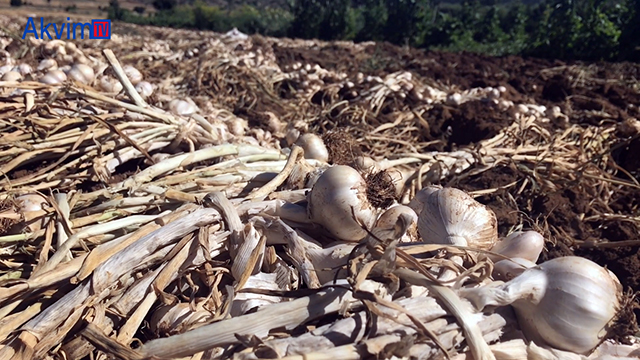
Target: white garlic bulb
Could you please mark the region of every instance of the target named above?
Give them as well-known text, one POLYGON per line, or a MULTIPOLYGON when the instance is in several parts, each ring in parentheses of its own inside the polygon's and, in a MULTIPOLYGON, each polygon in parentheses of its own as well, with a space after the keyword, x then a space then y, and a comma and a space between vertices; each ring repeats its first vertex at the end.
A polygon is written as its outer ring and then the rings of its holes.
POLYGON ((10 71, 6 73, 0 78, 0 80, 5 81, 18 81, 22 80, 22 76, 19 72, 15 71, 10 71))
POLYGON ((13 68, 13 71, 15 71, 19 73, 24 76, 31 73, 33 70, 31 66, 27 64, 19 64, 13 68))
POLYGON ((9 72, 13 69, 14 66, 10 64, 8 64, 6 65, 0 66, 0 77, 9 72))
POLYGON ((154 88, 152 84, 148 82, 144 81, 140 81, 135 85, 135 89, 143 98, 147 98, 153 94, 154 88))
POLYGON ((64 72, 60 70, 55 69, 49 71, 43 76, 38 80, 42 83, 49 84, 59 84, 67 80, 67 76, 64 72))
POLYGON ((100 89, 108 93, 118 93, 123 90, 123 85, 121 84, 119 80, 109 76, 104 75, 100 77, 98 84, 100 89))
POLYGON ((357 156, 353 162, 353 167, 360 170, 371 173, 376 173, 382 170, 378 162, 372 158, 367 156, 357 156))
POLYGON ((425 193, 420 196, 424 201, 418 222, 418 229, 423 241, 430 243, 460 245, 485 250, 490 249, 497 240, 497 220, 495 214, 485 206, 476 201, 468 194, 461 190, 453 188, 442 188, 438 186, 430 186, 420 191, 425 193))
POLYGON ((348 166, 341 165, 329 168, 323 172, 314 185, 308 196, 308 216, 315 223, 322 225, 334 236, 340 239, 350 241, 358 241, 364 238, 368 233, 353 219, 354 215, 363 225, 370 229, 376 219, 376 211, 367 198, 367 186, 365 181, 358 171, 348 166))
MULTIPOLYGON (((537 262, 539 256, 544 246, 544 237, 536 231, 518 231, 511 234, 502 240, 497 242, 491 249, 492 252, 511 258, 522 258, 534 263, 537 262)), ((492 255, 488 256, 495 262, 503 258, 492 255)))
POLYGON ((289 146, 293 145, 300 136, 300 131, 294 128, 289 128, 291 129, 288 129, 285 135, 285 139, 287 143, 289 146))
POLYGON ((87 85, 92 83, 94 79, 95 75, 94 70, 89 66, 85 64, 74 64, 71 68, 67 73, 67 76, 74 80, 87 85))
POLYGON ((36 70, 38 71, 42 71, 49 70, 57 69, 58 65, 55 59, 47 58, 48 59, 43 59, 39 64, 36 70))
POLYGON ((133 85, 137 85, 139 83, 143 80, 143 77, 140 71, 134 67, 130 65, 124 65, 123 69, 125 73, 133 85))
POLYGON ((526 259, 520 258, 514 257, 516 258, 505 259, 495 262, 492 274, 494 279, 505 281, 510 280, 519 275, 527 269, 536 266, 536 263, 526 259))
POLYGON ((619 311, 622 294, 622 286, 614 274, 590 260, 574 256, 553 259, 526 270, 508 282, 498 286, 487 286, 471 289, 462 289, 460 294, 472 302, 479 310, 490 305, 499 306, 512 305, 516 312, 519 324, 527 339, 539 345, 544 345, 581 354, 589 352, 598 345, 606 334, 609 324, 619 311))
MULTIPOLYGON (((402 227, 406 229, 413 229, 415 235, 418 217, 414 210, 407 206, 403 205, 397 205, 389 208, 380 215, 375 224, 374 231, 377 236, 376 230, 381 229, 386 229, 396 231, 400 231, 398 221, 402 221, 404 223, 402 227)), ((411 241, 410 236, 405 234, 398 234, 402 237, 401 241, 406 242, 411 241)), ((387 239, 381 238, 378 240, 388 240, 389 236, 387 239)))
POLYGON ((20 212, 24 221, 23 226, 31 232, 36 232, 40 230, 44 227, 46 220, 44 217, 44 206, 49 204, 44 197, 36 193, 29 193, 17 197, 15 202, 19 205, 20 212))
POLYGON ((301 147, 304 151, 304 157, 307 159, 313 159, 324 162, 328 162, 329 158, 329 154, 323 140, 318 135, 307 133, 299 136, 295 143, 297 145, 301 147))
POLYGON ((169 110, 173 113, 177 115, 184 116, 188 116, 193 114, 197 111, 197 107, 190 98, 186 100, 180 99, 175 99, 170 101, 169 106, 169 110))

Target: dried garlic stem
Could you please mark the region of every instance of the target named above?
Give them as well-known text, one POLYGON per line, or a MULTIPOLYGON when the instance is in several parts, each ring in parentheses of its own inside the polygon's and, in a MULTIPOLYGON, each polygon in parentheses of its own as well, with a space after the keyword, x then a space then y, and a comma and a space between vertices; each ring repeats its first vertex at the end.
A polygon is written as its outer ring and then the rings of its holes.
POLYGON ((103 49, 103 53, 112 67, 118 79, 124 87, 127 94, 134 102, 138 106, 144 108, 148 106, 144 100, 137 91, 127 76, 124 70, 121 66, 120 63, 114 54, 110 49, 103 49))
POLYGON ((293 145, 291 152, 287 161, 284 167, 280 173, 270 181, 262 187, 253 192, 247 196, 247 199, 254 199, 261 198, 265 197, 277 189, 289 176, 298 160, 299 159, 304 156, 304 152, 302 148, 297 145, 293 145))

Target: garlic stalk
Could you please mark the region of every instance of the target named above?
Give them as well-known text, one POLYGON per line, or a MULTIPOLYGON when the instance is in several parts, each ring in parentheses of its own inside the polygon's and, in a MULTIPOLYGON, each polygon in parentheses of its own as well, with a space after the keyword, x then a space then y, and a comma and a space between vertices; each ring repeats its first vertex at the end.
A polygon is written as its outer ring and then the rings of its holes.
POLYGON ((461 295, 467 298, 480 310, 490 305, 497 306, 512 305, 517 315, 519 324, 525 336, 534 343, 581 354, 587 353, 594 349, 606 335, 610 323, 616 315, 621 306, 622 287, 615 275, 606 269, 587 259, 573 256, 553 259, 526 270, 513 279, 501 285, 461 290, 461 295))

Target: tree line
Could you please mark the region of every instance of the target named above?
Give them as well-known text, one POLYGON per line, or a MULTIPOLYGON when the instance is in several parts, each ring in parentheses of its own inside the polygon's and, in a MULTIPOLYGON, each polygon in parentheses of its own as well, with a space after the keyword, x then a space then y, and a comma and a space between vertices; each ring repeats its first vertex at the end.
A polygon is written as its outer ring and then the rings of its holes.
POLYGON ((535 3, 526 3, 518 1, 499 2, 495 0, 462 0, 456 3, 433 0, 291 0, 285 7, 259 7, 247 5, 235 5, 231 0, 228 7, 212 6, 200 1, 180 5, 174 0, 154 0, 155 12, 147 14, 141 11, 130 12, 121 8, 116 0, 111 0, 108 10, 111 19, 151 25, 198 29, 225 32, 233 28, 249 34, 258 33, 269 36, 327 40, 384 41, 396 44, 436 50, 477 52, 495 56, 518 55, 570 60, 640 61, 640 0, 545 0, 535 3))

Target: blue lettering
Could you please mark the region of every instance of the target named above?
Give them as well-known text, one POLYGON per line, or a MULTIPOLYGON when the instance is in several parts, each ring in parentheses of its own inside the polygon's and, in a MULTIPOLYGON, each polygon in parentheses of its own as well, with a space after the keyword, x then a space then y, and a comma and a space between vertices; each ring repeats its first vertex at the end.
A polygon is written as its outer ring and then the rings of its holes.
POLYGON ((54 31, 56 35, 57 39, 61 39, 64 31, 64 24, 61 26, 60 31, 59 33, 57 30, 57 24, 53 23, 54 31))
POLYGON ((44 39, 44 34, 46 33, 49 39, 51 40, 52 38, 48 31, 48 27, 52 25, 52 23, 48 23, 45 27, 44 25, 43 18, 41 18, 41 39, 44 39))
POLYGON ((76 30, 78 26, 80 27, 80 31, 81 39, 84 39, 84 27, 87 27, 89 31, 90 34, 91 32, 91 23, 77 23, 73 25, 73 39, 76 39, 76 30))
POLYGON ((25 39, 27 33, 33 33, 35 36, 37 40, 38 38, 38 34, 32 17, 29 17, 28 20, 27 24, 23 33, 22 39, 25 39), (33 28, 33 30, 29 30, 29 26, 30 24, 33 28))

